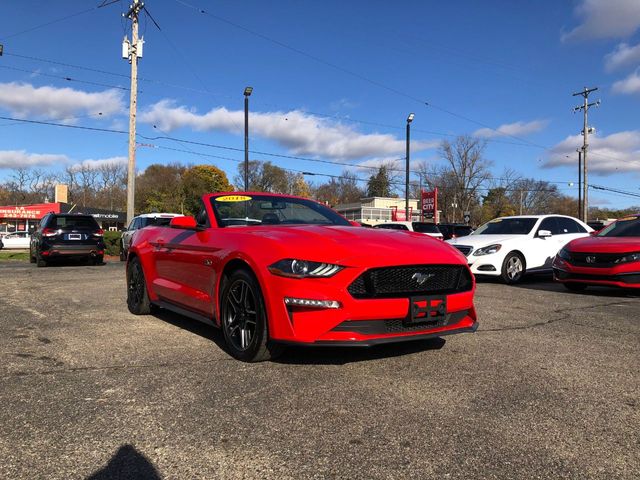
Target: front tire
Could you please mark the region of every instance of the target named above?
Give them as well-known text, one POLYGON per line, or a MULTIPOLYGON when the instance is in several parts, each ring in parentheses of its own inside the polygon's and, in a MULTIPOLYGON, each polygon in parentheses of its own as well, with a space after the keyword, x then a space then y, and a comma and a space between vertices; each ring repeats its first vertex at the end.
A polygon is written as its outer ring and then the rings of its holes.
POLYGON ((267 316, 262 294, 259 286, 253 275, 244 269, 233 272, 223 287, 220 300, 221 312, 221 325, 228 351, 234 358, 247 362, 257 362, 271 359, 281 353, 281 347, 274 345, 269 341, 267 316))
POLYGON ((511 285, 520 282, 526 271, 525 261, 521 254, 515 252, 511 252, 506 257, 503 262, 501 273, 501 277, 506 284, 511 285))
POLYGON ((151 313, 151 305, 142 266, 137 256, 129 264, 127 268, 127 305, 130 312, 136 315, 146 315, 151 313))

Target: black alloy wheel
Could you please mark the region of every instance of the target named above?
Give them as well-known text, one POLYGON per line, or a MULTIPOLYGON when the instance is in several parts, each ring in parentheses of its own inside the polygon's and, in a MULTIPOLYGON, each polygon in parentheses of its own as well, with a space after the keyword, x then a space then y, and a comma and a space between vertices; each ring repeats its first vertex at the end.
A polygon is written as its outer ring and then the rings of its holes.
POLYGON ((142 266, 138 258, 134 258, 127 267, 127 305, 130 312, 136 315, 145 315, 151 313, 151 307, 142 266))
POLYGON ((221 296, 221 324, 225 340, 229 353, 237 359, 248 362, 255 362, 267 360, 273 358, 280 353, 281 348, 269 342, 268 334, 267 319, 263 298, 258 284, 253 275, 245 270, 236 270, 224 284, 221 296))
POLYGON ((504 259, 501 272, 501 277, 505 283, 511 285, 520 282, 526 271, 525 262, 524 258, 519 253, 511 252, 504 259))

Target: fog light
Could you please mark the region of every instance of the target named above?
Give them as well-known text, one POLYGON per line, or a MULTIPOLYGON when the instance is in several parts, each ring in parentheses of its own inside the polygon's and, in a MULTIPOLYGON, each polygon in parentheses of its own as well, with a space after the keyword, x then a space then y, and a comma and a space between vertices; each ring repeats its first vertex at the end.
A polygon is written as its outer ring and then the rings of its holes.
POLYGON ((289 306, 294 306, 312 308, 316 308, 337 309, 341 307, 340 302, 333 300, 321 300, 309 299, 297 298, 285 297, 284 300, 285 304, 289 306))

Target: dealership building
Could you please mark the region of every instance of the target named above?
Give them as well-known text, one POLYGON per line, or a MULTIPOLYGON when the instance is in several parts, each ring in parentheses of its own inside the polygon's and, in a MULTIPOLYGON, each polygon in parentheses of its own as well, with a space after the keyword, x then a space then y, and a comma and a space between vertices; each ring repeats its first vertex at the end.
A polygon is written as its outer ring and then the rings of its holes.
POLYGON ((57 185, 55 202, 25 205, 9 206, 0 206, 0 235, 17 231, 24 231, 33 232, 38 226, 41 219, 48 213, 63 213, 88 214, 94 217, 103 230, 121 230, 126 222, 126 213, 104 209, 89 207, 81 207, 77 205, 67 203, 67 190, 66 185, 57 185))
MULTIPOLYGON (((347 219, 371 225, 393 221, 401 220, 405 220, 405 198, 374 197, 362 198, 360 202, 354 203, 336 205, 333 208, 347 219)), ((416 199, 409 199, 409 206, 411 218, 415 221, 420 221, 419 201, 416 199)))

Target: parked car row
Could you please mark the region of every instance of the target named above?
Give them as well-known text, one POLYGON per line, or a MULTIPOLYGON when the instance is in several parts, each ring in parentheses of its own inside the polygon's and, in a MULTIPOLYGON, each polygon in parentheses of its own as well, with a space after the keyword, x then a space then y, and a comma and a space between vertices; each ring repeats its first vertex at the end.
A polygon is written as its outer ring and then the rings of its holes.
POLYGON ((29 248, 30 237, 29 232, 23 231, 18 231, 16 232, 9 233, 0 238, 0 249, 24 249, 29 248))
POLYGON ((468 235, 473 232, 473 228, 467 224, 445 223, 438 223, 418 221, 393 221, 375 225, 374 228, 409 231, 425 234, 439 239, 447 240, 468 235))

